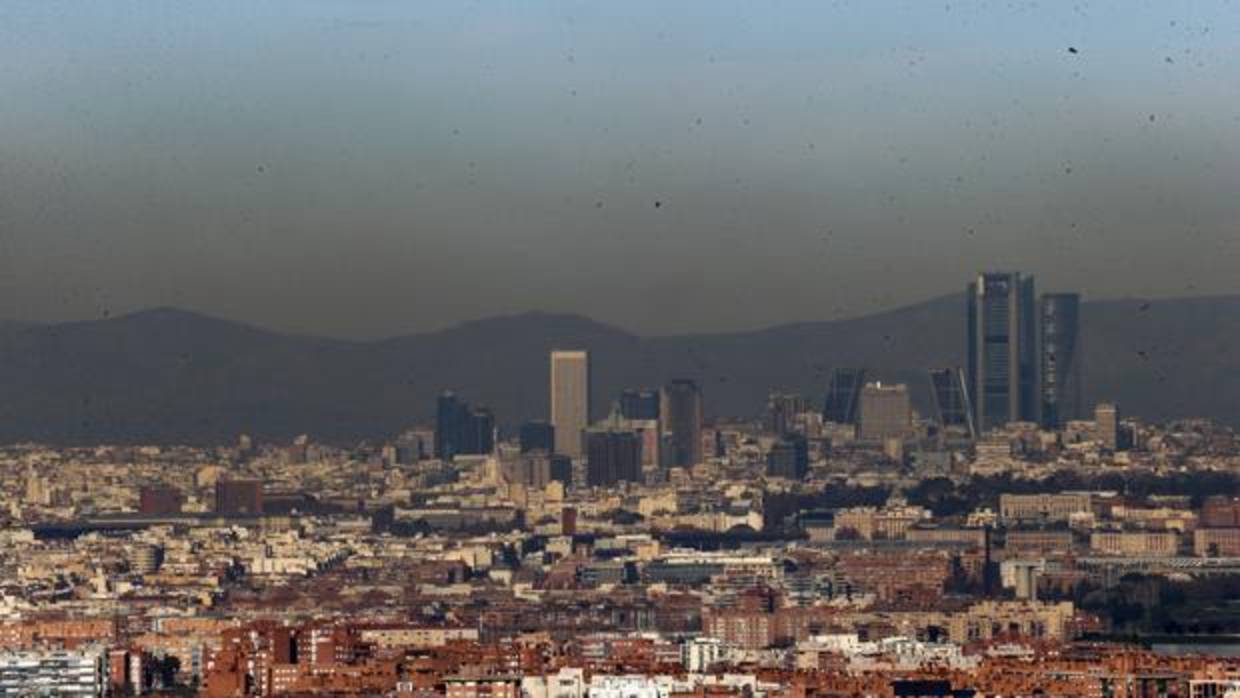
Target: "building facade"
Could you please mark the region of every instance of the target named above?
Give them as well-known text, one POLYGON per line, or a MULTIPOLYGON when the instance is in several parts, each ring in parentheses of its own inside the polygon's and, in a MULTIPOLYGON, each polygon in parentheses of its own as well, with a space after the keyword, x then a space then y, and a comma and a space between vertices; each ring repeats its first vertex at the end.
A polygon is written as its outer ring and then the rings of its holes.
POLYGON ((663 428, 667 437, 666 464, 670 467, 692 467, 703 460, 702 437, 703 405, 702 393, 694 381, 687 379, 676 379, 662 389, 660 413, 663 419, 663 428))
POLYGON ((1079 313, 1080 295, 1075 293, 1057 293, 1042 295, 1039 311, 1039 382, 1040 416, 1042 425, 1049 429, 1059 429, 1065 422, 1081 418, 1083 394, 1079 329, 1079 313))
POLYGON ((583 350, 554 350, 550 357, 550 422, 554 429, 555 451, 574 458, 583 456, 583 433, 591 423, 590 405, 591 401, 591 372, 588 352, 583 350))
POLYGON ((975 424, 980 431, 989 431, 1013 421, 1037 421, 1035 389, 1036 370, 1035 359, 1036 331, 1034 299, 1034 280, 1017 272, 982 273, 967 289, 967 333, 968 374, 975 424))

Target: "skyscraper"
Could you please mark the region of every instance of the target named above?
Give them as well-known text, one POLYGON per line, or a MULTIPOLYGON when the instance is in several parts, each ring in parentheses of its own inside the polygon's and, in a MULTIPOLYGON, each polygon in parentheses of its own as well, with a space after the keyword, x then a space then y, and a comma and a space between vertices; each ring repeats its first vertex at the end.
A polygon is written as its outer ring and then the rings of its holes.
POLYGON ((675 379, 662 389, 660 412, 663 422, 663 428, 667 438, 666 464, 670 467, 692 467, 702 461, 702 432, 703 410, 702 394, 695 382, 689 379, 675 379))
POLYGON ((488 454, 494 452, 495 432, 495 421, 492 412, 485 408, 477 408, 469 412, 464 422, 464 432, 461 445, 461 454, 488 454))
POLYGON ((1081 418, 1083 394, 1079 332, 1079 295, 1074 293, 1056 293, 1042 295, 1039 311, 1039 383, 1040 415, 1042 425, 1049 429, 1061 428, 1065 422, 1081 418))
POLYGON ((588 352, 581 350, 554 350, 550 355, 550 421, 554 429, 556 452, 573 457, 582 457, 582 434, 590 423, 591 375, 588 352))
POLYGON ((857 412, 861 390, 865 383, 865 370, 856 368, 836 368, 833 372, 824 403, 823 417, 826 421, 841 424, 855 424, 857 416, 857 412))
POLYGON ((462 452, 461 437, 465 430, 465 423, 468 416, 468 407, 456 397, 452 391, 445 391, 437 398, 434 453, 436 459, 449 460, 454 456, 462 452))
POLYGON ((1113 403, 1100 403, 1095 406, 1095 418, 1096 438, 1103 448, 1112 451, 1118 450, 1119 444, 1119 431, 1120 419, 1118 406, 1113 403))
POLYGON ((519 430, 519 441, 521 453, 528 453, 534 451, 545 451, 550 452, 554 451, 554 429, 549 422, 542 420, 533 420, 522 424, 519 430))
POLYGON ((973 420, 973 410, 970 402, 963 371, 958 368, 945 368, 943 369, 931 369, 929 373, 936 416, 941 427, 945 429, 954 429, 971 439, 976 435, 973 420))
POLYGON ((627 389, 620 394, 620 408, 623 418, 631 420, 657 420, 659 416, 659 407, 660 397, 657 391, 644 389, 640 391, 627 389))
POLYGON ((979 431, 988 431, 1014 421, 1037 421, 1035 328, 1034 279, 1016 272, 982 273, 967 288, 967 324, 968 372, 970 396, 975 414, 974 423, 979 431))
POLYGON ((469 404, 461 400, 451 391, 444 391, 437 400, 434 453, 436 458, 449 460, 458 455, 474 455, 491 453, 494 449, 494 437, 495 423, 493 414, 486 408, 470 409, 469 404))
POLYGON ((587 454, 586 481, 588 486, 609 486, 621 481, 638 482, 642 481, 641 456, 641 441, 636 433, 629 431, 615 431, 610 428, 590 429, 586 434, 587 454))

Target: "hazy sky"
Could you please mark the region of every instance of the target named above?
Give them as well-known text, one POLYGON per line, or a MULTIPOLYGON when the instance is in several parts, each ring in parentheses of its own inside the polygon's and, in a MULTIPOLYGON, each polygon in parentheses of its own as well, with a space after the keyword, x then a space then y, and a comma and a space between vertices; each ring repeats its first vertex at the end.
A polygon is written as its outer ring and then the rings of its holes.
POLYGON ((934 2, 785 2, 313 0, 100 1, 6 0, 0 3, 0 318, 35 320, 90 318, 152 306, 181 306, 285 330, 364 337, 433 329, 467 319, 534 309, 577 312, 647 334, 723 330, 857 314, 959 290, 980 267, 1017 268, 1037 274, 1042 289, 1078 289, 1093 297, 1240 293, 1240 2, 934 2))

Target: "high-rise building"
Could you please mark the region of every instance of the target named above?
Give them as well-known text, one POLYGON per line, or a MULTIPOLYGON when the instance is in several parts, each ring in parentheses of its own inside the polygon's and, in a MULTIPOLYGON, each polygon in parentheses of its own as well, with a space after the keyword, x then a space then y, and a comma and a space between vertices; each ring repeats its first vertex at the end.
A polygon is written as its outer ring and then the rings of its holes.
POLYGON ((623 418, 631 420, 659 420, 659 404, 660 400, 658 391, 652 390, 636 390, 626 389, 620 395, 620 408, 623 418))
POLYGON ((453 392, 447 391, 438 396, 437 404, 434 453, 436 458, 449 460, 458 455, 480 455, 494 452, 495 430, 495 421, 492 412, 485 408, 471 409, 468 403, 460 399, 453 392))
POLYGON ((622 481, 637 482, 642 481, 641 458, 641 439, 632 431, 616 431, 608 428, 592 429, 586 432, 587 459, 586 472, 586 485, 591 486, 610 486, 622 481))
POLYGON ((554 427, 548 422, 544 420, 534 420, 523 423, 519 430, 519 441, 521 453, 528 453, 534 451, 544 451, 551 452, 555 450, 554 433, 554 427))
POLYGON ((215 491, 215 513, 220 516, 258 515, 263 513, 263 500, 262 483, 257 480, 248 480, 239 479, 217 481, 215 491))
POLYGON ((1034 279, 1015 272, 982 273, 967 288, 967 344, 970 399, 975 413, 974 424, 979 431, 988 431, 1014 421, 1037 421, 1035 328, 1034 279))
POLYGON ((1056 293, 1042 295, 1039 311, 1039 377, 1040 421, 1047 429, 1058 429, 1068 421, 1081 419, 1083 391, 1081 373, 1081 355, 1079 335, 1079 293, 1056 293))
POLYGON ((958 368, 945 368, 943 369, 931 369, 929 373, 936 416, 940 426, 946 430, 953 430, 972 439, 976 434, 973 421, 973 412, 969 399, 964 372, 958 368))
POLYGON ((468 408, 452 391, 446 391, 437 398, 436 420, 434 454, 437 459, 449 460, 454 456, 462 453, 461 437, 465 430, 465 424, 468 414, 468 408))
POLYGON ((857 424, 857 438, 863 441, 882 442, 888 439, 903 439, 911 435, 911 400, 906 386, 902 384, 886 385, 879 383, 869 383, 861 391, 860 406, 857 424))
POLYGON ((768 395, 767 411, 764 425, 767 431, 777 434, 784 434, 790 432, 795 422, 796 416, 806 411, 806 404, 804 399, 800 394, 774 392, 768 395))
POLYGON ((808 446, 806 438, 800 434, 786 434, 773 444, 767 454, 767 476, 796 480, 804 479, 809 470, 809 463, 808 446))
POLYGON ((591 392, 591 372, 588 352, 581 350, 554 350, 550 357, 550 422, 554 428, 555 448, 556 452, 573 457, 582 457, 582 435, 591 422, 590 410, 591 392))
POLYGON ((666 437, 665 464, 670 467, 691 467, 703 461, 702 438, 703 406, 702 394, 695 382, 689 379, 675 379, 662 389, 660 412, 666 437))
POLYGON ((1096 437, 1103 448, 1114 452, 1119 445, 1119 436, 1120 418, 1118 406, 1113 403, 1100 403, 1095 406, 1095 420, 1096 437))
POLYGON ((494 452, 495 434, 495 420, 491 410, 484 408, 477 408, 469 411, 464 423, 464 432, 461 442, 461 454, 481 455, 488 454, 494 452))
POLYGON ((865 384, 865 370, 856 368, 836 368, 833 372, 824 403, 823 417, 825 421, 841 424, 855 424, 861 389, 865 384))

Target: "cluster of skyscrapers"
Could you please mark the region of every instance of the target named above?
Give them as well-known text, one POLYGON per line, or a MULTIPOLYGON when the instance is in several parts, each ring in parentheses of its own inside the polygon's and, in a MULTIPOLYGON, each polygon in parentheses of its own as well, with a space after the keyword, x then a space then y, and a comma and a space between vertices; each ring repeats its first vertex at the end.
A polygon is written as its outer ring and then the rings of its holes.
MULTIPOLYGON (((1016 272, 984 272, 967 286, 966 367, 929 370, 929 379, 936 421, 947 431, 969 438, 1014 422, 1033 422, 1052 429, 1083 416, 1078 293, 1051 293, 1036 297, 1033 277, 1016 272)), ((623 390, 607 419, 597 420, 592 413, 593 391, 591 360, 587 350, 552 350, 549 369, 549 419, 523 423, 519 436, 521 452, 585 462, 584 482, 592 486, 642 480, 672 467, 691 467, 703 461, 703 395, 694 380, 674 379, 660 389, 623 390)), ((823 421, 855 426, 858 441, 882 444, 911 435, 911 395, 906 385, 869 382, 863 368, 835 369, 823 404, 823 421)), ((488 409, 474 409, 449 391, 438 398, 435 440, 436 458, 494 452, 496 420, 488 409)), ((790 438, 792 418, 806 410, 801 396, 773 393, 768 404, 768 430, 780 436, 769 465, 771 472, 795 477, 805 469, 805 445, 790 438)), ((553 464, 552 472, 565 472, 561 464, 553 464)))
POLYGON ((624 390, 608 417, 596 423, 591 413, 592 387, 589 352, 578 350, 554 350, 550 358, 551 428, 554 434, 554 445, 556 453, 585 459, 585 483, 601 486, 623 481, 642 481, 648 472, 659 472, 672 467, 690 467, 702 461, 702 429, 703 417, 702 394, 696 383, 687 379, 675 379, 659 390, 624 390))
MULTIPOLYGON (((568 479, 563 463, 575 460, 584 463, 583 481, 588 485, 607 485, 622 481, 640 481, 674 467, 692 467, 703 460, 702 432, 703 414, 702 392, 693 380, 676 378, 660 389, 624 390, 607 418, 597 421, 592 413, 593 383, 590 356, 586 350, 553 350, 550 355, 549 388, 549 419, 526 422, 520 426, 518 437, 522 456, 527 456, 529 477, 516 479, 544 480, 540 473, 551 473, 552 479, 568 479), (546 463, 534 463, 538 458, 549 459, 546 463)), ((472 409, 452 392, 445 392, 438 399, 434 450, 436 458, 449 459, 455 456, 489 454, 495 450, 495 421, 489 409, 472 409)))
POLYGON ((491 453, 494 448, 495 420, 493 415, 487 408, 472 408, 451 392, 444 392, 437 401, 435 439, 434 453, 436 458, 449 459, 458 455, 472 455, 491 453))
POLYGON ((1082 388, 1079 331, 1079 295, 1074 293, 1045 294, 1036 299, 1033 277, 1014 272, 981 273, 967 288, 967 398, 970 398, 975 427, 983 432, 1013 422, 1037 422, 1048 428, 1058 428, 1067 420, 1080 418, 1082 409, 1082 388))
MULTIPOLYGON (((1084 418, 1079 293, 1049 293, 1037 298, 1033 277, 1016 272, 984 272, 967 286, 966 366, 929 370, 929 381, 936 420, 941 426, 969 438, 1012 422, 1032 422, 1052 430, 1063 426, 1067 421, 1084 418)), ((823 411, 824 421, 857 425, 859 440, 877 440, 894 435, 907 409, 908 397, 904 387, 867 383, 865 368, 836 368, 827 389, 823 411)))

